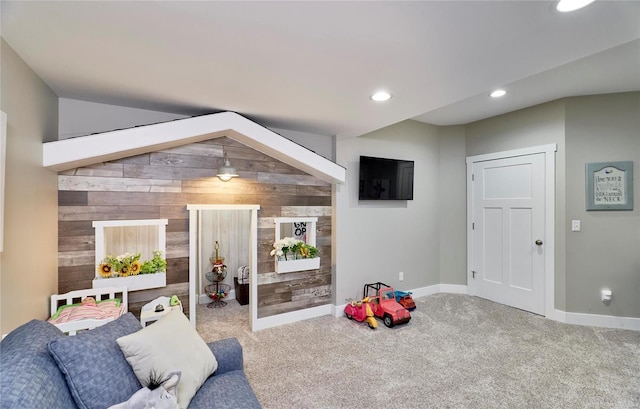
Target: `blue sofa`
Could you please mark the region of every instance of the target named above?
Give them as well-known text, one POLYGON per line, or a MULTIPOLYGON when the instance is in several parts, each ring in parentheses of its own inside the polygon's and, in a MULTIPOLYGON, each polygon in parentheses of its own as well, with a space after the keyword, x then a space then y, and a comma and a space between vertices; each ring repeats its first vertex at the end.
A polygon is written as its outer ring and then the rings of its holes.
MULTIPOLYGON (((118 337, 132 333, 142 328, 137 320, 130 312, 118 319, 99 328, 79 334, 72 340, 76 361, 71 361, 72 370, 63 372, 50 352, 49 342, 59 342, 58 337, 67 337, 59 329, 45 321, 33 320, 12 331, 0 342, 0 408, 71 408, 88 409, 105 408, 124 401, 141 386, 129 365, 123 365, 126 361, 115 341, 118 337)), ((235 337, 208 343, 218 363, 218 368, 200 388, 189 404, 189 408, 257 408, 261 407, 243 371, 243 360, 242 347, 235 337)))

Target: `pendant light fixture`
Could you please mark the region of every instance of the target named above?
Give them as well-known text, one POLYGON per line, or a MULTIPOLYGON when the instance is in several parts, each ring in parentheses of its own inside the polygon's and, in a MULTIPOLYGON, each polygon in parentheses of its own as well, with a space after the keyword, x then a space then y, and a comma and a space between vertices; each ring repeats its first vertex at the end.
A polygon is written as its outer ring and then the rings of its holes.
POLYGON ((238 177, 239 176, 235 168, 231 167, 227 154, 225 152, 224 157, 224 166, 220 167, 218 171, 217 177, 221 180, 226 182, 230 180, 234 177, 238 177))

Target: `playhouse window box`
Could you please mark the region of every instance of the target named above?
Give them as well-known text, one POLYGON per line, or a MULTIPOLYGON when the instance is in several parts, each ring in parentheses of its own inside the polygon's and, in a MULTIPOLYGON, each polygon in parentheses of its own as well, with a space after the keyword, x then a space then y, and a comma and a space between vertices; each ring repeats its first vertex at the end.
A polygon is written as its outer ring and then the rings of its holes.
POLYGON ((108 278, 96 277, 92 283, 93 288, 117 287, 126 286, 128 291, 132 291, 155 288, 164 287, 166 286, 166 272, 158 272, 151 274, 141 274, 133 276, 123 277, 114 277, 108 278))
POLYGON ((320 260, 319 256, 314 258, 308 258, 288 260, 280 260, 276 259, 275 264, 275 269, 278 274, 291 272, 318 269, 320 265, 320 260))

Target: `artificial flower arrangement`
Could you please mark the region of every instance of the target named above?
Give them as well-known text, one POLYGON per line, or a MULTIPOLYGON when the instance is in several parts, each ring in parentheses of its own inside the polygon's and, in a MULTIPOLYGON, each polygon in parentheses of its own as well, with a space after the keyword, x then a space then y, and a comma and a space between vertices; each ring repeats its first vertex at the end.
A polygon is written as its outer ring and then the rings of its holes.
POLYGON ((314 258, 317 256, 318 250, 315 246, 309 245, 301 240, 290 237, 286 237, 276 241, 273 245, 274 249, 270 253, 271 256, 284 257, 284 260, 294 259, 301 258, 314 258))
POLYGON ((142 262, 140 260, 141 254, 126 253, 118 256, 107 255, 98 266, 98 271, 101 277, 105 278, 120 277, 127 277, 131 275, 146 274, 152 274, 158 272, 162 272, 166 271, 167 262, 162 255, 162 251, 157 250, 153 252, 153 259, 142 262))

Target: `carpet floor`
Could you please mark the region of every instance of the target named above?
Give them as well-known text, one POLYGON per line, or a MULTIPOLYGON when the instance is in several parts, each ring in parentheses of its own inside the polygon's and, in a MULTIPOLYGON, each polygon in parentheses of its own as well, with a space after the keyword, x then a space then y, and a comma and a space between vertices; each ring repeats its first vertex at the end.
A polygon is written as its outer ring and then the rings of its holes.
POLYGON ((562 324, 539 316, 467 295, 437 294, 415 299, 417 307, 409 323, 389 329, 380 322, 377 329, 371 330, 365 324, 329 315, 252 333, 249 324, 249 309, 231 299, 226 307, 213 309, 200 304, 197 310, 197 330, 206 341, 235 336, 243 345, 246 374, 264 409, 306 408, 510 408, 640 408, 640 332, 562 324))

